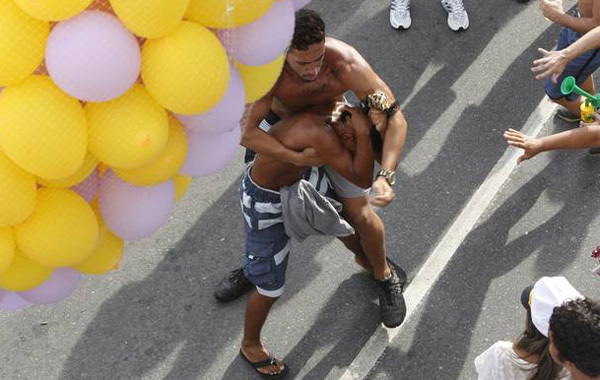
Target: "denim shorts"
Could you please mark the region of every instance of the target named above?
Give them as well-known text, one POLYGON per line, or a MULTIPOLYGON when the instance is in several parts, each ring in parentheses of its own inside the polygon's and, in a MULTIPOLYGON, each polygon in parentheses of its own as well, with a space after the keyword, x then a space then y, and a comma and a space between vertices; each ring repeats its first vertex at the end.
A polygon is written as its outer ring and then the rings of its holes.
MULTIPOLYGON (((566 65, 565 69, 558 79, 556 84, 552 81, 551 77, 547 78, 545 85, 545 91, 550 98, 556 100, 564 97, 568 100, 576 100, 580 95, 573 93, 566 96, 561 93, 560 86, 564 78, 568 76, 575 77, 577 85, 584 83, 588 78, 600 65, 600 49, 596 49, 587 52, 571 61, 566 65)), ((557 46, 557 50, 561 50, 571 45, 583 35, 568 28, 562 28, 559 34, 557 46)), ((578 11, 574 11, 572 16, 579 17, 578 11)))

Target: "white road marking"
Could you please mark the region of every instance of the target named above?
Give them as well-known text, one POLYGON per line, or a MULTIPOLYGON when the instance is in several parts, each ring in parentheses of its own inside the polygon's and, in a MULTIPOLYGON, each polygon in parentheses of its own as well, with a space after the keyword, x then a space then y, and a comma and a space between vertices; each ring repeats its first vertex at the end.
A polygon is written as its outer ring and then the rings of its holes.
MULTIPOLYGON (((451 226, 405 291, 405 297, 407 305, 407 316, 404 322, 400 327, 393 329, 388 329, 380 325, 344 373, 339 380, 362 380, 368 375, 391 342, 403 331, 419 305, 433 286, 457 250, 506 181, 517 164, 517 159, 522 153, 522 149, 508 148, 451 226)), ((545 97, 538 105, 526 122, 521 130, 525 134, 537 136, 545 124, 552 116, 556 107, 545 97)), ((327 380, 334 380, 334 369, 328 375, 327 380)))

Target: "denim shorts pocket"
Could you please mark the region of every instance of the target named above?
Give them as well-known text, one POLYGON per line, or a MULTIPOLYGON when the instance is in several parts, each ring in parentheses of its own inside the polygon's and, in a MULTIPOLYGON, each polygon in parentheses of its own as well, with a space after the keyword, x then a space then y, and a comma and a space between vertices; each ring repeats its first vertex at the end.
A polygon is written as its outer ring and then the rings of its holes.
POLYGON ((275 262, 273 256, 273 243, 261 241, 248 237, 246 252, 246 257, 244 270, 246 278, 255 285, 260 287, 268 285, 276 285, 275 262))

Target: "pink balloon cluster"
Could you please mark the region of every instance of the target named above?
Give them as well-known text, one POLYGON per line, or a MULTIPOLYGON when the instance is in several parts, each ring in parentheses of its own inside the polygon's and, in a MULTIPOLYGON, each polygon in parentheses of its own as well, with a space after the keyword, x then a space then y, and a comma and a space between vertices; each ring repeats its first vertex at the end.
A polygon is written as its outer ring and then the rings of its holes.
POLYGON ((78 271, 70 268, 59 268, 54 271, 49 279, 41 285, 33 289, 22 292, 9 292, 0 288, 0 309, 9 311, 21 309, 32 304, 46 305, 59 302, 67 298, 76 288, 82 276, 78 271))
MULTIPOLYGON (((230 74, 226 92, 213 108, 203 113, 190 115, 170 114, 184 125, 188 148, 187 157, 177 173, 194 177, 211 175, 225 167, 237 151, 242 135, 241 121, 246 108, 245 82, 234 63, 238 62, 246 66, 261 66, 277 60, 289 45, 293 36, 295 12, 311 0, 279 0, 274 2, 268 12, 252 23, 229 29, 216 29, 217 34, 230 59, 230 74)), ((63 92, 85 104, 115 101, 129 91, 136 82, 142 84, 142 51, 140 44, 145 41, 135 34, 112 12, 108 1, 104 1, 102 10, 89 8, 69 19, 52 24, 45 48, 45 62, 36 72, 50 77, 63 92)), ((123 240, 134 241, 151 236, 167 221, 173 208, 176 186, 173 178, 147 186, 127 182, 118 170, 97 164, 82 181, 69 187, 88 202, 98 200, 99 218, 114 235, 123 240)), ((48 280, 35 288, 21 292, 13 292, 0 288, 0 310, 17 310, 34 304, 45 305, 58 302, 69 296, 76 288, 82 276, 80 272, 70 267, 55 268, 48 280)))

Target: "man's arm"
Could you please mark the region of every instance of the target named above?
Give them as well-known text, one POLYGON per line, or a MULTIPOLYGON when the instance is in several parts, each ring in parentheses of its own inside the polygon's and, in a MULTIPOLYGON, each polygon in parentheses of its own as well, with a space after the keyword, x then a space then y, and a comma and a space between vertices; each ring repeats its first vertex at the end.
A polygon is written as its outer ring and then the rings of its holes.
MULTIPOLYGON (((385 132, 383 136, 383 148, 381 162, 381 169, 395 171, 405 142, 407 131, 407 123, 399 107, 394 114, 388 119, 383 112, 375 110, 370 110, 370 115, 374 122, 381 120, 381 118, 387 119, 387 123, 384 127, 385 132)), ((377 75, 366 61, 359 53, 352 49, 353 60, 342 73, 342 79, 348 86, 360 99, 364 99, 370 94, 377 90, 383 91, 387 95, 391 102, 396 102, 395 97, 384 81, 377 75)), ((376 206, 383 207, 390 203, 395 196, 391 187, 383 177, 378 177, 373 184, 373 190, 378 194, 372 202, 376 206)))
POLYGON ((244 131, 242 138, 241 145, 258 153, 277 158, 282 161, 291 163, 300 166, 318 166, 322 165, 322 158, 312 149, 306 149, 301 152, 294 151, 286 147, 271 135, 262 130, 259 126, 262 120, 266 118, 271 108, 273 97, 273 90, 252 105, 244 131))
POLYGON ((363 188, 368 188, 372 185, 374 158, 370 138, 370 120, 363 112, 355 108, 345 106, 341 109, 346 111, 352 116, 344 121, 338 121, 344 123, 349 128, 353 128, 356 140, 356 151, 354 155, 344 148, 337 134, 328 126, 322 126, 316 125, 311 134, 307 137, 316 150, 326 163, 330 166, 337 172, 356 185, 363 188))
POLYGON ((534 138, 526 135, 516 130, 510 129, 503 134, 509 145, 525 150, 523 155, 518 158, 518 163, 527 160, 542 152, 560 149, 579 149, 600 146, 600 125, 594 124, 577 128, 567 131, 539 138, 534 138))
POLYGON ((600 26, 600 0, 593 0, 592 17, 575 17, 564 11, 562 0, 540 0, 540 7, 544 16, 545 17, 553 22, 565 27, 569 28, 577 32, 584 34, 598 26, 600 26))
POLYGON ((577 57, 592 49, 600 48, 600 26, 591 30, 565 49, 554 51, 550 51, 540 48, 537 50, 545 56, 534 61, 534 67, 531 68, 532 72, 537 73, 536 79, 545 79, 552 74, 552 80, 556 83, 568 63, 577 57))

